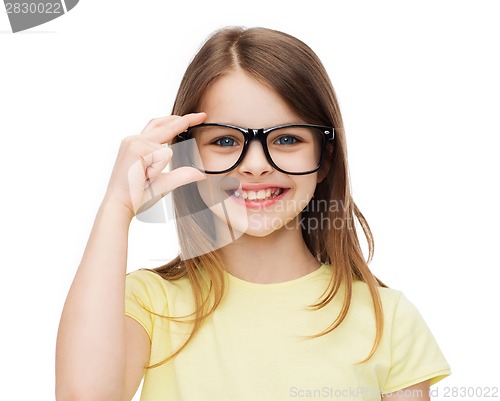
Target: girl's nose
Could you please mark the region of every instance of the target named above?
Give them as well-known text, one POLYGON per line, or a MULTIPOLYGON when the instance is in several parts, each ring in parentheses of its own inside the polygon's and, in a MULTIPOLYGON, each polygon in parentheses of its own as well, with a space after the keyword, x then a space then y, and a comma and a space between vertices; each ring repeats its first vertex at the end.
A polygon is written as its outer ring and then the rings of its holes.
POLYGON ((269 161, 268 161, 261 143, 257 140, 252 140, 249 144, 248 148, 243 160, 238 167, 240 173, 245 174, 249 174, 259 176, 265 173, 271 172, 273 168, 269 161))

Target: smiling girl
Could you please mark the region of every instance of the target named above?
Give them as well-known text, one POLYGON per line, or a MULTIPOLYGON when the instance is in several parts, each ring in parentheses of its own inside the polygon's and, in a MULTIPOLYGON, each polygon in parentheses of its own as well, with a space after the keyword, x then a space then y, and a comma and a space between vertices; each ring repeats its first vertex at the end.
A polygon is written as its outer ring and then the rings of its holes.
POLYGON ((450 374, 450 368, 424 320, 402 292, 388 288, 371 273, 368 264, 373 255, 373 239, 368 224, 352 199, 349 183, 345 135, 336 96, 322 63, 308 46, 290 35, 264 28, 226 28, 213 34, 191 62, 181 83, 171 116, 151 120, 140 134, 123 139, 111 178, 61 317, 56 354, 56 395, 58 400, 131 400, 144 376, 141 401, 166 400, 284 400, 312 398, 379 400, 383 397, 410 400, 429 400, 428 387, 450 374), (128 231, 132 218, 171 192, 173 197, 180 248, 179 257, 156 269, 140 269, 126 274, 128 231), (363 256, 353 219, 358 218, 369 245, 368 261, 363 256), (170 163, 171 171, 161 172, 170 163))

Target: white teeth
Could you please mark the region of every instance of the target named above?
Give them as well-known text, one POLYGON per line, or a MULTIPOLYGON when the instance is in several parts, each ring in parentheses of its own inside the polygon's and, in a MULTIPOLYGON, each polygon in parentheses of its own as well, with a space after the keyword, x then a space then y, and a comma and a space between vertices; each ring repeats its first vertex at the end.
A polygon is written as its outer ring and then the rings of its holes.
POLYGON ((234 193, 235 197, 244 199, 253 200, 263 200, 272 198, 278 196, 282 192, 282 188, 277 188, 272 190, 269 188, 264 189, 257 191, 244 191, 240 189, 236 189, 234 193))
MULTIPOLYGON (((257 193, 257 198, 260 199, 265 199, 266 197, 266 192, 268 191, 264 190, 259 190, 257 193)), ((269 194, 270 196, 270 193, 269 194)))

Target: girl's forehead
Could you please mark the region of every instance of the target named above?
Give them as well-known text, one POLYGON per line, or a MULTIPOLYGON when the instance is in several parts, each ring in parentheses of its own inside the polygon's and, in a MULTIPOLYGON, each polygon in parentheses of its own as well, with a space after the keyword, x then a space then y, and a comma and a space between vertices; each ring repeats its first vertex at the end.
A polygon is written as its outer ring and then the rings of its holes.
POLYGON ((225 74, 212 84, 205 94, 200 109, 207 113, 207 122, 222 122, 247 127, 258 128, 269 127, 285 123, 297 123, 301 122, 297 115, 292 111, 281 97, 271 88, 265 85, 244 71, 238 70, 225 74))

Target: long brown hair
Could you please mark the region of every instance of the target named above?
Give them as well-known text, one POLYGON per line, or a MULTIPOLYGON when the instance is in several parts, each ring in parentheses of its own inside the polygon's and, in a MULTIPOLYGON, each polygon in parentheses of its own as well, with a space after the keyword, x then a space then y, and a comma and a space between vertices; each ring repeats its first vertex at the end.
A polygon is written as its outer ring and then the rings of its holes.
MULTIPOLYGON (((347 314, 351 304, 353 280, 357 278, 367 284, 372 297, 376 321, 376 334, 371 352, 361 363, 371 358, 381 340, 384 322, 381 302, 377 287, 386 286, 371 273, 368 264, 373 257, 374 245, 372 233, 366 220, 352 199, 348 173, 346 146, 343 124, 335 93, 330 80, 320 60, 308 46, 291 35, 266 28, 252 28, 230 27, 218 31, 211 35, 188 66, 179 88, 172 114, 181 115, 198 111, 204 95, 211 84, 228 71, 242 69, 262 83, 275 90, 296 114, 308 123, 330 126, 335 130, 334 144, 328 150, 329 169, 325 178, 317 185, 313 199, 317 203, 334 201, 343 207, 320 210, 306 207, 301 213, 307 229, 302 228, 303 237, 310 252, 322 263, 332 265, 333 273, 329 286, 317 303, 309 306, 314 310, 324 307, 338 294, 343 293, 343 305, 339 314, 327 329, 309 337, 313 338, 328 334, 342 323, 347 314), (358 219, 368 243, 368 259, 364 259, 354 224, 354 215, 358 219), (310 220, 325 221, 338 222, 335 228, 306 224, 310 220)), ((163 316, 175 321, 192 323, 193 327, 186 341, 164 360, 146 368, 157 367, 176 356, 194 336, 207 316, 211 314, 220 303, 224 295, 226 288, 221 259, 214 247, 215 231, 211 213, 202 200, 195 184, 188 184, 175 190, 173 194, 174 211, 177 218, 182 218, 183 223, 177 225, 181 254, 165 265, 150 270, 158 274, 166 280, 176 280, 183 277, 188 278, 192 288, 196 308, 190 316, 163 316)), ((175 152, 171 166, 179 166, 175 152)))

